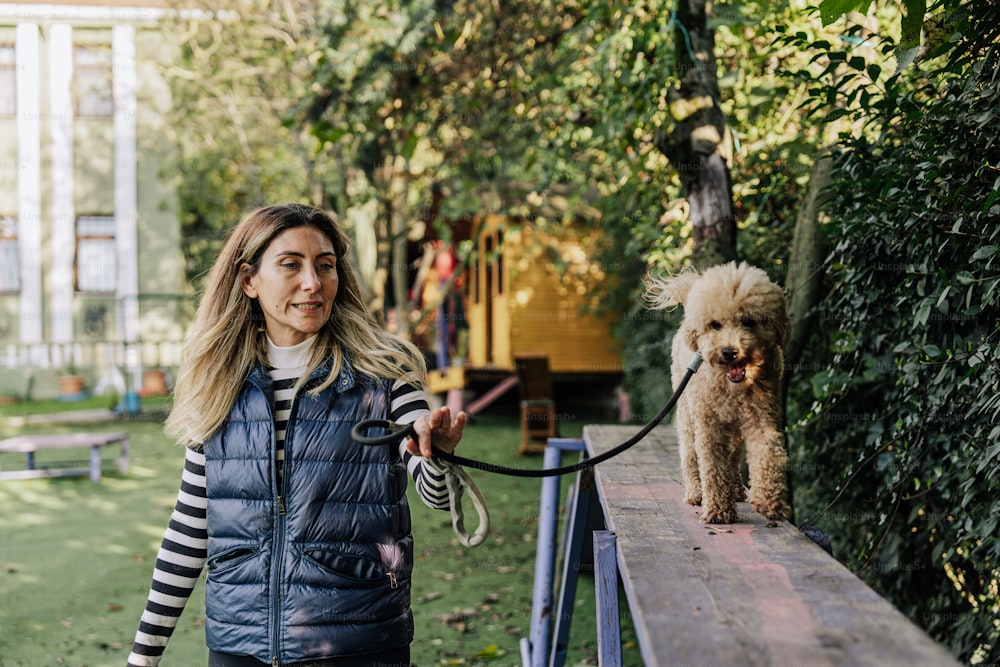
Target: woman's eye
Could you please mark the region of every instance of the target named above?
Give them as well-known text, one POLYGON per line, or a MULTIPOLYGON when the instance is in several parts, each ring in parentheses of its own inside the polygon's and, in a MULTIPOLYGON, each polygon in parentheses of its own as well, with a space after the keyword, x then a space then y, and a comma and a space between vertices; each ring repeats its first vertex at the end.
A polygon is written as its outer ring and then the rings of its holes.
POLYGON ((325 263, 318 266, 317 270, 327 272, 335 270, 335 264, 329 263, 325 263))
POLYGON ((291 270, 296 270, 299 268, 299 264, 294 262, 286 262, 281 264, 282 267, 291 270))

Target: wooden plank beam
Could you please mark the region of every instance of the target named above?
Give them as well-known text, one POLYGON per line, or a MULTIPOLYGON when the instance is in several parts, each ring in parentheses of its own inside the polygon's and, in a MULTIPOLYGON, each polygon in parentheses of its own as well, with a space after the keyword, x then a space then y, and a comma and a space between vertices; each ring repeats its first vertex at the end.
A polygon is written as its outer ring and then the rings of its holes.
MULTIPOLYGON (((792 525, 767 521, 745 503, 738 504, 738 524, 708 525, 699 521, 700 508, 685 504, 675 435, 672 427, 659 427, 632 449, 597 466, 595 475, 608 527, 617 537, 619 568, 646 665, 711 664, 758 666, 784 664, 854 666, 896 664, 957 666, 955 659, 894 607, 792 525)), ((634 435, 635 426, 586 426, 583 435, 592 458, 634 435)))

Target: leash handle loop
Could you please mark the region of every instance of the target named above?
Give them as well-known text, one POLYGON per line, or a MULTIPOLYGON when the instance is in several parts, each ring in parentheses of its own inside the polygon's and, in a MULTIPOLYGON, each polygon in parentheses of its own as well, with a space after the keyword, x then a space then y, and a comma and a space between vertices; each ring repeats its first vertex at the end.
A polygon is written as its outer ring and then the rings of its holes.
MULTIPOLYGON (((449 502, 453 528, 460 543, 467 547, 473 547, 482 543, 487 537, 490 527, 489 511, 483 494, 460 464, 446 462, 446 482, 449 495, 449 502), (478 524, 474 533, 470 535, 464 524, 465 517, 461 499, 467 490, 478 517, 478 524)), ((402 425, 386 419, 370 419, 358 423, 352 429, 351 436, 358 443, 368 446, 395 444, 406 438, 415 438, 415 429, 413 423, 402 425), (389 433, 379 436, 370 436, 365 433, 374 428, 386 429, 389 433)), ((447 453, 434 448, 435 457, 446 457, 447 453)))
POLYGON ((369 419, 360 422, 353 427, 351 433, 352 439, 362 445, 371 446, 396 443, 407 437, 415 437, 415 429, 413 424, 401 425, 387 419, 369 419), (373 428, 382 428, 388 430, 387 434, 380 436, 369 436, 364 433, 373 428))

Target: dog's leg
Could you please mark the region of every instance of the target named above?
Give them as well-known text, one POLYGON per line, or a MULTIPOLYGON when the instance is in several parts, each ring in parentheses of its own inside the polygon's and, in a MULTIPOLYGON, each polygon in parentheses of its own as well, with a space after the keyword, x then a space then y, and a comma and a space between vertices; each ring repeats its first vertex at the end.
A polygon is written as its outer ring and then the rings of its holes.
POLYGON ((791 516, 786 479, 788 459, 784 444, 784 436, 780 430, 773 425, 764 423, 749 428, 746 433, 747 457, 750 479, 749 503, 758 512, 767 518, 774 521, 787 520, 791 516))
POLYGON ((742 470, 742 466, 744 458, 744 449, 742 435, 736 431, 730 444, 730 470, 734 471, 735 476, 732 482, 731 492, 734 502, 746 501, 746 491, 743 483, 742 470))
POLYGON ((734 440, 729 432, 717 430, 719 425, 714 423, 716 429, 696 428, 696 438, 695 445, 698 454, 699 472, 702 483, 702 505, 704 509, 700 519, 707 523, 733 523, 737 518, 735 486, 740 484, 739 469, 731 465, 732 454, 729 450, 734 440))
POLYGON ((691 505, 700 505, 702 501, 702 485, 699 473, 697 451, 694 443, 695 437, 691 421, 686 410, 678 411, 675 426, 678 436, 682 473, 685 489, 685 502, 691 505))

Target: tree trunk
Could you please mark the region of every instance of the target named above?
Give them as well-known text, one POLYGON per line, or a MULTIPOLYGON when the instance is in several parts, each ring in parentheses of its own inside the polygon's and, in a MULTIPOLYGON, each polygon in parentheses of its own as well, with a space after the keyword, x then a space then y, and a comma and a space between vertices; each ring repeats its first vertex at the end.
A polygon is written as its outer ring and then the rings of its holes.
POLYGON ((731 176, 724 152, 726 129, 725 118, 718 104, 719 95, 714 54, 714 31, 708 28, 707 17, 708 0, 678 0, 675 24, 675 66, 681 77, 680 87, 668 91, 669 110, 675 122, 673 130, 656 138, 656 144, 678 172, 690 206, 690 217, 695 248, 693 259, 696 266, 702 268, 736 259, 736 227, 733 213, 731 176))
POLYGON ((409 337, 410 312, 409 307, 408 241, 409 218, 407 197, 408 191, 408 177, 393 169, 390 179, 390 199, 392 206, 390 213, 391 262, 389 276, 394 294, 394 299, 396 310, 396 333, 404 337, 409 337))
POLYGON ((806 194, 797 217, 785 286, 789 296, 789 313, 792 325, 789 341, 785 347, 786 366, 790 368, 798 364, 806 344, 813 330, 816 319, 815 307, 819 301, 822 284, 825 253, 822 225, 825 221, 823 211, 825 199, 823 191, 831 182, 832 157, 828 151, 824 151, 815 159, 806 194))
MULTIPOLYGON (((805 197, 797 216, 785 287, 789 295, 788 302, 791 330, 789 340, 784 349, 784 367, 782 387, 783 414, 787 414, 785 410, 791 377, 799 365, 806 344, 813 331, 816 319, 815 306, 819 303, 824 273, 823 268, 826 250, 821 226, 825 221, 823 210, 825 195, 823 191, 831 182, 832 156, 825 149, 815 160, 805 197)), ((789 470, 788 483, 790 501, 794 509, 795 479, 789 470)), ((790 521, 795 523, 794 514, 790 521)))

